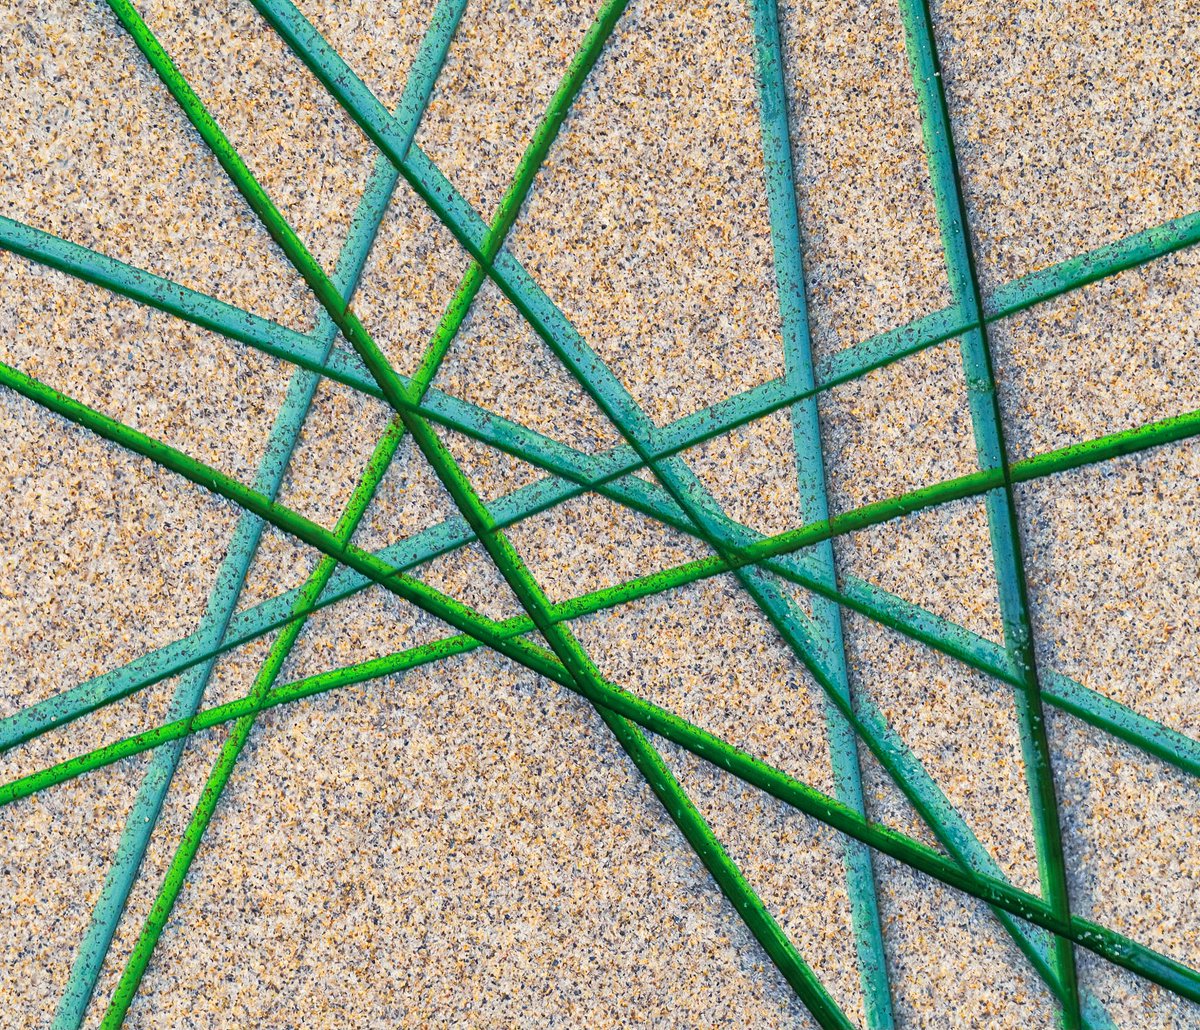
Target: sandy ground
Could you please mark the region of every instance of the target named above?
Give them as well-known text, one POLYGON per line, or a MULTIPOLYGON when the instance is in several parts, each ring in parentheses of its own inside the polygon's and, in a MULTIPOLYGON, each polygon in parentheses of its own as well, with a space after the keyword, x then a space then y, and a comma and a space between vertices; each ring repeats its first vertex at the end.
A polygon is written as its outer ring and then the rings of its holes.
MULTIPOLYGON (((496 655, 480 652, 267 712, 258 721, 128 1016, 133 1027, 636 1026, 811 1026, 812 1022, 599 719, 583 700, 496 655)), ((784 372, 761 138, 753 21, 747 0, 634 0, 584 88, 513 232, 509 248, 660 427, 784 372)), ((940 1, 933 11, 985 300, 1013 278, 1200 208, 1196 86, 1200 4, 940 1)), ((103 3, 0 4, 0 212, 305 332, 318 308, 103 3)), ((237 509, 0 389, 0 717, 195 631, 237 518, 237 509)), ((780 15, 814 353, 819 361, 951 302, 899 11, 884 3, 781 0, 780 15)), ((1183 443, 1017 489, 1038 662, 1174 729, 1200 737, 1199 444, 1183 443)), ((0 359, 249 483, 293 371, 286 363, 9 254, 0 253, 0 359)), ((1200 256, 1185 251, 993 324, 990 333, 1009 448, 1016 459, 1199 407, 1200 256)), ((828 792, 834 787, 822 692, 734 578, 720 577, 582 619, 574 629, 604 674, 828 792)), ((247 3, 145 2, 138 8, 307 245, 331 269, 375 160, 372 146, 247 3)), ((1074 910, 1199 967, 1200 796, 1193 778, 1058 712, 1049 725, 1074 910)), ((874 702, 1013 883, 1037 892, 1037 866, 1013 690, 861 616, 844 620, 851 686, 874 702)), ((143 755, 0 808, 0 1023, 48 1027, 148 758, 143 755)), ((487 220, 595 11, 590 3, 470 1, 416 140, 487 220)), ((884 858, 874 866, 896 1019, 900 1027, 1052 1027, 1057 1017, 1048 992, 985 906, 884 858)), ((797 947, 855 1023, 865 1020, 839 835, 660 740, 667 761, 797 947)), ((819 405, 831 508, 839 511, 972 470, 976 461, 958 342, 952 340, 824 394, 819 405)), ((497 289, 483 288, 434 385, 590 454, 616 446, 619 435, 497 289)), ((1003 641, 985 506, 970 499, 838 539, 837 566, 992 641, 1003 641)), ((413 372, 469 261, 402 182, 367 262, 354 308, 400 372, 413 372)), ((705 555, 703 544, 592 494, 520 523, 510 536, 554 601, 705 555)), ((804 521, 786 411, 685 453, 690 468, 729 517, 768 535, 804 521)), ((383 403, 323 382, 280 493, 281 502, 332 528, 389 418, 383 403)), ((439 638, 445 625, 374 588, 318 613, 288 660, 281 683, 439 638)), ((432 4, 305 1, 300 6, 390 108, 398 102, 432 4)), ((226 731, 190 740, 86 1023, 97 1026, 226 731)), ((373 551, 444 521, 454 508, 415 448, 404 443, 354 541, 373 551)), ((173 679, 0 757, 5 781, 165 720, 173 679)), ((1200 1009, 1081 952, 1081 981, 1121 1028, 1200 1027, 1200 1009)), ((445 556, 418 571, 427 582, 500 619, 519 609, 478 549, 445 556)), ((241 609, 303 583, 318 556, 269 531, 249 574, 241 609)), ((488 499, 538 479, 531 467, 448 432, 448 446, 488 499)), ((933 839, 877 763, 863 752, 869 814, 924 841, 933 839)), ((274 635, 220 659, 205 704, 246 694, 274 635)))

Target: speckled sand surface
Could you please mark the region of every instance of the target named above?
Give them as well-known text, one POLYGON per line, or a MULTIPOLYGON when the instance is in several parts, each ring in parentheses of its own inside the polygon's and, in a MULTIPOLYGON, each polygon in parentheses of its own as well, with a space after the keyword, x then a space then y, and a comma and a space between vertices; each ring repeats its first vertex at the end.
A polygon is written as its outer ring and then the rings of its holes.
MULTIPOLYGON (((815 1027, 592 709, 573 694, 485 650, 266 712, 259 718, 127 1018, 130 1027, 815 1027)), ((749 2, 633 0, 582 92, 515 226, 509 248, 659 426, 779 376, 784 370, 749 2)), ((938 0, 932 6, 985 300, 1012 278, 1200 208, 1200 3, 938 0)), ((305 332, 318 307, 101 1, 0 2, 0 212, 305 332)), ((236 508, 0 388, 0 718, 196 630, 237 517, 236 508)), ((899 10, 887 3, 780 0, 780 15, 814 353, 819 360, 951 303, 899 10)), ((1200 738, 1200 445, 1192 441, 1017 488, 1039 663, 1172 728, 1200 738)), ((0 251, 0 359, 249 483, 292 374, 287 363, 0 251)), ((1185 251, 1000 321, 990 328, 1006 432, 1015 459, 1200 407, 1200 252, 1185 251)), ((822 692, 732 576, 722 576, 581 619, 573 628, 605 675, 828 792, 834 787, 822 692)), ((376 156, 371 144, 244 0, 202 4, 145 0, 138 8, 317 259, 332 268, 376 156)), ((1057 711, 1049 725, 1074 911, 1200 967, 1200 787, 1194 779, 1057 711)), ((844 630, 852 687, 872 699, 1015 885, 1037 892, 1037 860, 1011 688, 855 614, 844 630)), ((0 1027, 48 1027, 148 758, 141 755, 0 808, 0 1027)), ((592 2, 470 0, 416 140, 487 220, 595 11, 592 2)), ((1032 1029, 1057 1025, 1050 994, 985 907, 887 858, 874 867, 898 1026, 1032 1029)), ((865 1026, 840 835, 659 739, 654 742, 791 939, 853 1021, 865 1026)), ((839 512, 976 468, 958 341, 950 340, 820 397, 830 508, 839 512)), ((589 454, 615 447, 620 437, 495 286, 484 286, 434 385, 589 454)), ((838 539, 837 566, 994 642, 1004 641, 984 504, 968 499, 838 539)), ((411 375, 469 260, 402 182, 367 261, 354 308, 398 370, 411 375)), ((592 494, 514 526, 510 538, 555 602, 706 554, 700 542, 592 494)), ((782 412, 686 452, 689 467, 727 515, 762 534, 803 523, 790 420, 782 412)), ((334 526, 390 416, 385 404, 328 381, 320 385, 279 499, 324 526, 334 526)), ((281 683, 442 637, 446 626, 375 587, 315 615, 288 660, 281 683)), ((433 3, 304 1, 300 6, 389 108, 397 105, 433 3)), ((190 740, 85 1023, 98 1025, 226 731, 217 727, 190 740)), ((0 757, 3 782, 165 720, 173 678, 0 757)), ((354 540, 372 551, 453 516, 452 501, 406 441, 354 540)), ((1200 1028, 1200 1009, 1080 950, 1081 979, 1121 1028, 1200 1028)), ((497 619, 520 609, 479 548, 419 568, 421 578, 497 619)), ((319 556, 269 530, 248 575, 241 610, 302 583, 319 556)), ((448 430, 445 441, 487 499, 538 480, 537 470, 448 430)), ((933 838, 873 758, 862 756, 869 814, 924 841, 933 838)), ((274 639, 274 633, 220 658, 204 704, 244 696, 274 639)))

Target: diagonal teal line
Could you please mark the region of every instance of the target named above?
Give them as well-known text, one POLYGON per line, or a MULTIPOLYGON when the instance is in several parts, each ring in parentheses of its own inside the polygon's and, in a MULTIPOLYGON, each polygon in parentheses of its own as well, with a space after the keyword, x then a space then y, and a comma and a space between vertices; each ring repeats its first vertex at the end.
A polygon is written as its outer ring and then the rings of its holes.
MULTIPOLYGON (((71 970, 53 1022, 53 1030, 79 1030, 143 859, 186 741, 181 740, 157 749, 146 771, 71 970)), ((264 528, 262 519, 243 511, 221 567, 199 632, 197 646, 204 651, 223 641, 264 528)), ((334 281, 349 298, 354 292, 400 176, 386 158, 378 158, 356 211, 334 273, 334 281)), ((254 488, 273 500, 277 495, 321 377, 302 368, 295 373, 273 425, 254 488)), ((441 0, 413 63, 400 106, 414 135, 466 0, 441 0)), ((174 693, 170 710, 172 719, 191 718, 197 711, 217 660, 212 659, 190 668, 174 693)), ((328 360, 337 338, 337 327, 323 310, 312 335, 321 341, 321 359, 328 360)))
MULTIPOLYGON (((159 748, 146 771, 123 830, 115 856, 79 948, 53 1023, 54 1030, 81 1027, 83 1017, 136 877, 184 747, 184 740, 159 748)), ((220 568, 197 638, 198 649, 211 649, 224 639, 265 525, 259 517, 243 512, 237 523, 227 554, 220 568)), ((254 488, 273 500, 277 494, 320 377, 311 372, 299 369, 293 376, 273 426, 254 488)), ((398 176, 389 163, 381 162, 377 166, 359 207, 360 218, 353 227, 339 267, 346 287, 351 290, 365 260, 369 243, 377 229, 398 176)), ((196 711, 215 665, 215 658, 191 667, 178 686, 170 706, 171 718, 186 718, 196 711)), ((328 348, 333 346, 337 330, 329 323, 328 348)))
POLYGON ((274 322, 67 240, 0 215, 0 248, 167 313, 278 358, 373 395, 380 396, 358 358, 336 350, 325 356, 320 340, 274 322))
MULTIPOLYGON (((722 534, 712 520, 691 479, 674 460, 661 467, 654 464, 637 436, 649 422, 613 375, 551 303, 539 296, 534 303, 515 284, 525 272, 504 253, 487 271, 613 423, 721 557, 725 558, 722 534)), ((825 691, 827 696, 859 733, 908 798, 959 861, 966 860, 937 822, 936 805, 939 799, 928 791, 926 778, 912 774, 910 758, 895 748, 872 720, 862 716, 838 693, 836 683, 816 656, 811 637, 790 598, 776 590, 757 573, 731 566, 748 592, 825 691)), ((254 0, 261 9, 285 8, 287 14, 270 20, 302 58, 384 150, 399 166, 403 159, 392 148, 387 118, 377 118, 378 101, 367 100, 367 111, 354 111, 348 99, 352 92, 344 88, 347 76, 330 73, 339 59, 285 0, 254 0)), ((434 211, 478 260, 479 245, 461 225, 456 227, 449 199, 453 190, 434 191, 426 185, 423 195, 434 211)))
MULTIPOLYGON (((778 13, 775 0, 751 0, 757 46, 762 148, 784 343, 785 382, 791 390, 808 391, 815 387, 809 318, 778 13)), ((845 841, 844 858, 867 1026, 887 1030, 895 1026, 871 850, 860 842, 845 841)), ((798 490, 804 519, 828 519, 824 460, 816 396, 811 396, 791 409, 798 490)), ((865 815, 857 737, 836 706, 826 704, 826 729, 836 796, 851 809, 865 815)), ((813 612, 818 634, 826 648, 834 685, 848 704, 851 698, 840 605, 820 595, 813 595, 813 612)), ((837 585, 832 541, 824 541, 809 552, 818 577, 832 588, 837 585)))
MULTIPOLYGON (((285 25, 287 31, 297 37, 304 37, 311 46, 324 46, 319 37, 292 6, 268 0, 254 0, 257 6, 277 29, 282 29, 285 25)), ((798 992, 818 1018, 822 1018, 820 1012, 829 1008, 828 997, 821 992, 817 992, 816 996, 811 996, 811 974, 805 975, 802 980, 787 973, 787 965, 782 963, 772 950, 771 938, 766 938, 756 932, 758 938, 798 992), (810 988, 805 991, 805 984, 810 988), (816 1008, 813 1001, 817 1002, 816 1008)), ((623 406, 627 414, 641 426, 648 423, 632 400, 602 363, 594 361, 594 373, 605 379, 604 393, 609 405, 623 406)), ((551 641, 551 645, 556 653, 571 667, 570 659, 554 641, 553 633, 543 627, 536 614, 539 604, 538 598, 533 595, 528 606, 541 630, 551 641)), ((487 269, 494 259, 493 253, 482 247, 476 259, 482 268, 487 269)), ((392 143, 388 151, 393 161, 400 167, 403 162, 404 153, 392 143)), ((737 572, 738 580, 748 580, 758 575, 754 570, 745 570, 737 572)), ((631 444, 637 449, 636 439, 630 436, 623 423, 618 419, 617 424, 631 444)), ((588 680, 592 674, 587 666, 581 666, 580 674, 588 680)), ((682 495, 677 495, 675 500, 687 510, 686 503, 682 501, 682 495)), ((601 408, 611 415, 611 408, 601 401, 601 408)), ((485 536, 482 541, 491 553, 492 547, 488 546, 488 540, 485 536)), ((514 586, 518 595, 521 595, 520 585, 516 582, 514 586)), ((503 572, 503 563, 499 556, 496 560, 503 572)), ((725 891, 725 885, 718 875, 718 880, 725 891)), ((548 627, 553 628, 553 623, 547 623, 548 627)), ((667 483, 667 489, 672 490, 671 485, 667 483)), ((512 579, 507 573, 504 579, 512 579)), ((584 382, 584 389, 588 389, 588 385, 584 382)), ((655 468, 655 476, 660 474, 655 468)))
MULTIPOLYGON (((814 576, 806 576, 807 554, 789 554, 780 564, 763 563, 764 567, 963 662, 1014 685, 1021 681, 1004 649, 860 579, 846 577, 845 594, 833 591, 814 576)), ((0 722, 0 742, 4 750, 213 656, 195 649, 195 635, 179 640, 0 722)), ((1200 743, 1135 712, 1076 682, 1053 674, 1046 695, 1056 705, 1193 775, 1200 775, 1200 743)), ((352 569, 342 569, 312 606, 299 606, 299 587, 236 614, 220 650, 234 648, 320 608, 344 600, 372 582, 352 569)), ((462 519, 452 519, 376 552, 375 557, 389 566, 407 572, 432 559, 474 542, 475 537, 462 519)), ((557 502, 556 481, 546 479, 498 500, 489 510, 496 524, 505 526, 557 502)), ((690 524, 660 501, 661 489, 636 477, 627 478, 613 498, 686 532, 690 524)), ((620 604, 642 594, 625 583, 564 604, 570 618, 620 604)), ((596 458, 578 454, 571 473, 584 480, 596 458)), ((1040 463, 1049 457, 1054 470, 1059 469, 1057 454, 1073 453, 1072 447, 1031 460, 1040 463)), ((757 543, 766 538, 749 531, 757 543)))
MULTIPOLYGON (((635 449, 641 458, 722 557, 722 543, 709 524, 703 506, 690 503, 686 481, 677 474, 673 462, 662 468, 655 465, 636 435, 643 417, 596 356, 551 305, 532 304, 514 285, 511 255, 503 254, 491 265, 481 261, 488 273, 635 449)), ((407 173, 403 156, 394 151, 386 113, 380 114, 379 105, 360 82, 347 89, 347 74, 330 74, 339 59, 285 0, 254 0, 260 9, 287 8, 284 18, 267 18, 372 138, 407 173), (357 94, 365 98, 365 106, 356 106, 357 94)), ((933 813, 904 774, 901 765, 868 723, 858 718, 836 689, 826 670, 818 664, 794 623, 771 603, 787 602, 750 572, 738 577, 836 705, 840 708, 918 810, 928 816, 933 813)), ((435 214, 475 258, 480 261, 480 247, 450 211, 446 195, 415 181, 409 178, 435 214)), ((1073 964, 1060 965, 1063 991, 1059 995, 1069 1013, 1077 1007, 1073 964)), ((1057 806, 1046 803, 1046 778, 1040 780, 1041 811, 1054 815, 1057 806)), ((1047 870, 1061 879, 1061 864, 1050 863, 1047 870)), ((981 308, 971 321, 977 326, 982 322, 981 308)), ((1034 690, 1031 704, 1040 705, 1039 694, 1034 690)), ((1058 824, 1054 818, 1046 824, 1051 831, 1058 824)))
MULTIPOLYGON (((1031 305, 1067 290, 1192 244, 1200 227, 1200 216, 1194 215, 1160 225, 1011 283, 1000 291, 1007 298, 996 310, 1003 313, 1031 305)), ((508 442, 536 452, 539 445, 570 459, 571 453, 552 440, 434 390, 425 415, 503 449, 508 442)), ((768 401, 774 411, 791 401, 780 398, 782 379, 718 404, 707 412, 685 418, 658 434, 664 446, 655 453, 662 457, 706 434, 716 434, 734 423, 737 404, 748 410, 761 410, 760 400, 768 401)), ((42 252, 61 245, 97 262, 107 263, 105 274, 119 278, 122 267, 136 283, 140 277, 152 281, 153 291, 159 295, 183 288, 63 241, 16 223, 9 223, 24 233, 15 249, 54 267, 61 267, 53 254, 47 257, 42 252)), ((543 482, 500 500, 494 514, 500 525, 508 525, 583 491, 563 492, 563 484, 543 482)), ((603 462, 633 453, 627 448, 617 448, 597 458, 584 459, 593 466, 575 470, 593 477, 619 474, 619 469, 600 467, 603 462)), ((57 696, 66 710, 89 691, 85 684, 57 696)), ((0 750, 20 741, 24 730, 13 735, 0 728, 0 750)), ((100 704, 106 695, 100 685, 121 674, 116 670, 93 681, 100 704)), ((196 310, 175 312, 198 324, 205 324, 196 310)), ((825 368, 831 379, 847 373, 845 365, 825 368)), ((132 296, 137 295, 126 278, 124 288, 116 284, 109 287, 132 296)), ((155 663, 154 653, 137 660, 139 670, 155 663)), ((871 344, 889 337, 887 333, 850 350, 870 349, 871 344)), ((11 727, 22 719, 22 714, 0 722, 0 727, 11 727)), ((88 279, 80 264, 64 270, 88 279)), ((39 717, 32 717, 27 728, 34 730, 42 724, 39 717)), ((250 338, 262 350, 271 346, 263 339, 250 338)), ((515 455, 539 463, 537 458, 512 449, 515 455)), ((619 468, 632 470, 641 464, 627 461, 619 468)), ((220 302, 196 295, 197 300, 220 306, 220 302)), ((288 333, 293 332, 258 319, 266 326, 288 333)), ((462 527, 452 521, 446 527, 457 533, 462 527)), ((6 220, 0 217, 0 246, 6 220)), ((226 305, 227 315, 240 313, 226 305)), ((308 338, 292 333, 303 344, 308 338)), ((928 319, 903 328, 909 330, 928 319)), ((245 316, 252 325, 256 316, 245 316)), ((52 708, 57 699, 45 703, 52 708)))
MULTIPOLYGON (((382 399, 382 394, 356 355, 336 349, 324 363, 319 356, 319 343, 310 337, 42 231, 0 216, 0 247, 157 308, 382 399)), ((738 393, 664 427, 649 427, 655 458, 668 457, 961 334, 975 325, 953 305, 865 340, 818 362, 813 390, 795 390, 781 377, 738 393)), ((1013 281, 998 290, 985 320, 988 324, 1078 288, 1200 243, 1200 211, 1159 225, 1013 281)), ((502 448, 502 441, 484 435, 491 420, 531 446, 537 435, 431 388, 423 416, 502 448)), ((442 197, 464 231, 481 237, 486 229, 478 215, 416 145, 408 161, 426 188, 442 197)), ((550 301, 517 264, 513 274, 520 279, 522 294, 548 305, 550 301)), ((605 456, 622 455, 625 472, 642 468, 642 464, 630 447, 618 447, 605 456)))
MULTIPOLYGON (((1050 904, 1059 916, 1070 920, 1070 906, 1061 826, 1043 707, 1042 688, 1036 658, 1014 496, 988 338, 982 319, 984 308, 970 240, 968 218, 928 0, 899 0, 911 72, 920 110, 925 147, 952 294, 959 306, 979 325, 961 337, 961 353, 979 467, 1004 471, 1003 487, 989 492, 985 499, 1006 646, 1024 681, 1014 692, 1031 811, 1040 882, 1050 904)), ((1053 952, 1054 963, 1063 991, 1059 996, 1063 1026, 1072 1030, 1084 1025, 1073 944, 1065 937, 1055 937, 1053 952)))
MULTIPOLYGON (((365 363, 404 427, 410 433, 495 564, 558 657, 571 683, 586 697, 601 696, 599 675, 567 629, 548 621, 546 598, 507 539, 490 523, 485 507, 427 422, 409 410, 422 399, 419 387, 406 389, 345 300, 283 218, 128 0, 107 1, 256 214, 365 363)), ((650 776, 651 785, 728 898, 817 1021, 824 1027, 849 1027, 849 1023, 740 877, 722 850, 695 836, 696 823, 707 829, 670 777, 650 776)), ((629 0, 608 0, 589 31, 548 111, 545 133, 531 147, 532 170, 523 183, 519 176, 501 204, 493 234, 480 252, 477 283, 516 217, 522 200, 582 81, 594 63, 629 0)), ((121 1025, 191 860, 186 843, 179 850, 102 1022, 105 1028, 121 1025)), ((328 557, 344 561, 345 544, 293 513, 287 520, 312 540, 319 539, 329 547, 328 557)), ((621 720, 624 731, 617 736, 639 768, 638 753, 655 754, 639 730, 621 720)), ((97 428, 106 423, 125 441, 145 440, 134 431, 87 416, 97 428)), ((224 476, 216 478, 258 508, 262 502, 224 476)), ((455 619, 479 617, 451 604, 455 619)), ((182 466, 198 473, 199 465, 183 455, 182 466)), ((412 594, 433 601, 429 592, 418 589, 412 594)), ((263 511, 281 509, 267 498, 263 511)), ((408 580, 402 593, 420 586, 408 580)), ((164 458, 167 450, 151 445, 164 458)), ((33 391, 50 400, 40 388, 33 391)))

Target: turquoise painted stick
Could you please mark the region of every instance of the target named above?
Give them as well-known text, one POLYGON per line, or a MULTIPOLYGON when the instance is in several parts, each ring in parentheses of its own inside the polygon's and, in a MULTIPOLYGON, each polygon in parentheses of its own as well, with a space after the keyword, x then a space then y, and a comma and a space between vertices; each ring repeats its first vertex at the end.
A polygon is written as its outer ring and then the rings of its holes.
MULTIPOLYGON (((764 170, 783 338, 785 382, 790 390, 803 393, 816 388, 804 268, 778 12, 775 0, 751 0, 759 76, 760 115, 764 170)), ((895 1022, 871 850, 861 843, 846 841, 844 860, 866 1020, 871 1030, 892 1030, 895 1022)), ((824 519, 829 515, 817 398, 812 396, 790 408, 800 508, 804 518, 824 519)), ((837 798, 852 809, 865 816, 857 737, 836 707, 826 704, 826 732, 837 798)), ((819 640, 825 649, 834 685, 849 704, 851 693, 840 606, 828 597, 813 594, 813 618, 819 640)), ((816 577, 830 588, 837 588, 833 543, 825 540, 809 553, 816 577)))
MULTIPOLYGON (((977 326, 961 336, 960 347, 979 466, 1002 471, 1003 483, 985 497, 1006 648, 1023 678, 1014 695, 1029 797, 1040 882, 1052 907, 1062 919, 1070 919, 1069 890, 1053 768, 1045 722, 1043 690, 1037 660, 1016 506, 987 327, 983 321, 984 306, 971 243, 969 222, 930 11, 926 0, 899 0, 910 66, 921 115, 925 147, 952 295, 959 306, 977 326)), ((1058 994, 1065 1030, 1076 1030, 1084 1024, 1072 941, 1060 936, 1054 940, 1054 967, 1063 990, 1058 994)))
MULTIPOLYGON (((596 689, 594 668, 567 631, 544 618, 547 602, 507 540, 490 525, 482 502, 427 424, 408 409, 421 399, 418 391, 403 389, 385 357, 274 206, 135 11, 125 0, 108 0, 113 9, 248 202, 365 364, 498 568, 585 695, 596 689)), ((182 865, 174 862, 102 1023, 107 1028, 121 1025, 190 861, 185 841, 182 865)), ((746 922, 822 1026, 850 1025, 791 950, 778 951, 775 938, 758 935, 763 924, 752 918, 746 922)), ((609 0, 570 71, 586 75, 627 0, 609 0)), ((697 852, 713 873, 722 891, 740 890, 745 881, 721 875, 712 863, 726 861, 720 852, 697 848, 697 852)), ((504 197, 494 238, 499 246, 516 216, 521 200, 517 199, 506 212, 504 197)), ((553 104, 548 120, 551 141, 573 97, 568 97, 559 110, 553 104)), ((667 808, 692 842, 683 817, 684 807, 677 802, 667 808)), ((754 896, 737 895, 738 910, 762 906, 754 896)), ((630 725, 619 738, 624 746, 629 733, 641 741, 640 732, 630 725)), ((670 783, 655 782, 656 791, 670 790, 670 783)))
MULTIPOLYGON (((53 1022, 53 1030, 79 1030, 147 848, 185 744, 183 739, 156 750, 126 822, 112 863, 79 948, 53 1022)), ((393 166, 383 158, 378 159, 356 211, 334 274, 340 289, 352 297, 400 176, 393 166)), ((197 648, 210 649, 225 638, 263 529, 263 520, 246 512, 239 520, 200 630, 197 648)), ((301 367, 292 378, 268 441, 254 488, 272 499, 276 497, 321 376, 301 367)), ((415 58, 399 105, 410 137, 414 135, 466 0, 442 0, 415 58)), ((215 658, 191 667, 179 685, 171 706, 172 718, 192 718, 198 709, 215 664, 215 658)), ((320 342, 320 361, 329 360, 338 331, 331 319, 322 311, 313 334, 320 342)))
MULTIPOLYGON (((113 861, 92 914, 54 1018, 53 1030, 78 1030, 126 904, 183 749, 183 740, 160 748, 152 758, 126 822, 113 861)), ((195 643, 198 649, 217 651, 227 631, 263 529, 262 519, 244 513, 238 522, 195 643)), ((274 424, 254 487, 271 499, 276 496, 320 377, 301 368, 293 377, 274 424)), ((389 163, 379 161, 365 191, 338 268, 338 276, 347 292, 352 292, 398 176, 389 163)), ((215 665, 215 657, 189 668, 171 703, 174 718, 189 718, 197 709, 215 665)), ((325 317, 326 358, 336 338, 336 327, 325 317)))

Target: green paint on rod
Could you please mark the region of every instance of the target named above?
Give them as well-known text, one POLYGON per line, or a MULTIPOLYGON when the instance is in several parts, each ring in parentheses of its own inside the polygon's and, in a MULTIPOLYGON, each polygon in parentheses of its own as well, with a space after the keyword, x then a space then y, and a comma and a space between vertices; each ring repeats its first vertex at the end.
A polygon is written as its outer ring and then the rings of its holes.
MULTIPOLYGON (((548 602, 507 540, 491 523, 485 507, 427 423, 406 408, 419 402, 424 392, 417 383, 405 389, 370 336, 264 192, 135 11, 125 0, 108 2, 257 215, 369 369, 388 400, 510 586, 578 684, 596 689, 596 671, 566 628, 547 619, 548 602)), ((227 742, 185 838, 118 985, 102 1024, 112 1028, 122 1023, 220 793, 249 731, 253 716, 244 716, 227 742)), ((501 207, 480 259, 483 266, 494 260, 540 165, 574 98, 628 1, 611 0, 594 24, 550 108, 543 132, 530 147, 526 182, 519 176, 501 207)), ((849 1026, 847 1019, 833 1006, 837 1019, 829 1014, 830 1000, 805 965, 780 968, 796 989, 822 1026, 849 1026)), ((641 734, 630 725, 617 737, 638 765, 638 751, 630 749, 641 734)), ((464 314, 484 277, 476 272, 474 286, 459 291, 464 314)), ((791 953, 778 950, 768 938, 760 940, 775 961, 788 961, 791 953)), ((744 881, 739 876, 717 876, 721 890, 738 889, 744 881)), ((767 931, 764 923, 749 918, 746 923, 756 935, 767 931)), ((436 357, 425 364, 431 378, 439 362, 436 357)), ((710 868, 721 856, 711 853, 703 856, 710 868)), ((690 841, 694 839, 686 825, 679 823, 690 841)), ((754 903, 738 904, 738 908, 754 910, 754 903)), ((444 337, 448 348, 452 333, 444 337)))
MULTIPOLYGON (((1200 774, 1200 745, 1059 675, 1037 676, 1012 511, 1012 485, 1191 438, 1200 430, 1200 413, 1193 412, 1010 464, 1005 457, 998 410, 972 397, 982 470, 827 518, 820 481, 799 484, 818 517, 786 533, 764 538, 727 519, 676 455, 774 411, 791 407, 799 461, 820 468, 819 437, 801 430, 819 392, 962 334, 970 380, 992 389, 985 328, 996 320, 1200 241, 1200 213, 1164 224, 1019 279, 998 290, 986 312, 975 277, 927 5, 921 0, 901 0, 956 301, 951 307, 869 339, 805 373, 806 350, 793 345, 788 374, 661 429, 651 425, 620 384, 503 245, 542 162, 626 4, 610 0, 593 24, 539 126, 489 228, 412 140, 461 10, 462 0, 441 0, 430 35, 442 32, 440 58, 420 69, 393 117, 287 0, 251 1, 367 134, 402 175, 474 259, 411 381, 398 375, 258 183, 127 0, 108 2, 357 356, 330 351, 325 340, 301 334, 19 223, 0 217, 0 246, 388 401, 397 412, 333 533, 274 502, 271 488, 251 488, 0 363, 0 383, 90 430, 234 502, 246 513, 313 546, 325 556, 306 585, 231 618, 217 643, 195 635, 0 723, 0 749, 11 746, 284 626, 248 697, 185 717, 0 786, 0 804, 236 719, 103 1024, 120 1025, 234 764, 260 710, 488 646, 590 699, 751 931, 822 1027, 850 1025, 745 880, 642 732, 653 731, 853 837, 990 904, 1062 1005, 1066 1025, 1111 1026, 1093 1000, 1078 995, 1070 943, 1082 946, 1184 996, 1200 1001, 1200 974, 1069 911, 1040 707, 1043 699, 1195 775, 1200 774), (826 691, 839 715, 866 741, 951 854, 948 860, 915 841, 869 824, 859 805, 825 797, 702 730, 604 680, 565 625, 573 618, 732 571, 826 691), (855 714, 846 693, 836 616, 838 606, 857 611, 1005 682, 1028 704, 1024 724, 1042 874, 1048 901, 1020 892, 971 856, 969 831, 870 706, 855 714), (1010 638, 1008 651, 859 580, 836 581, 828 564, 795 553, 928 506, 977 495, 988 500, 1010 638), (587 456, 429 387, 485 279, 491 278, 619 429, 626 443, 603 455, 587 456), (591 490, 709 544, 715 555, 552 605, 502 532, 525 517, 591 490), (375 582, 464 632, 433 644, 278 687, 275 680, 308 615, 375 582), (462 518, 373 556, 350 544, 351 537, 405 432, 409 431, 454 499, 462 518), (414 579, 404 571, 474 541, 481 542, 527 612, 499 624, 414 579), (553 477, 485 507, 429 423, 451 427, 547 471, 553 477), (819 625, 808 622, 760 577, 764 570, 805 587, 830 605, 819 625), (1057 935, 1054 967, 1014 916, 1057 935), (552 644, 550 653, 521 637, 535 628, 552 644), (648 484, 631 475, 643 468, 658 480, 648 484)), ((890 1026, 885 969, 872 967, 883 944, 862 919, 855 927, 871 1026, 890 1026)), ((763 57, 771 58, 772 0, 753 0, 763 57)), ((768 105, 779 102, 763 75, 764 147, 787 128, 786 117, 770 123, 768 105)), ((778 208, 777 274, 799 257, 778 208)), ((848 733, 830 752, 847 757, 855 741, 848 733)), ((870 898, 861 879, 853 897, 870 898)))

